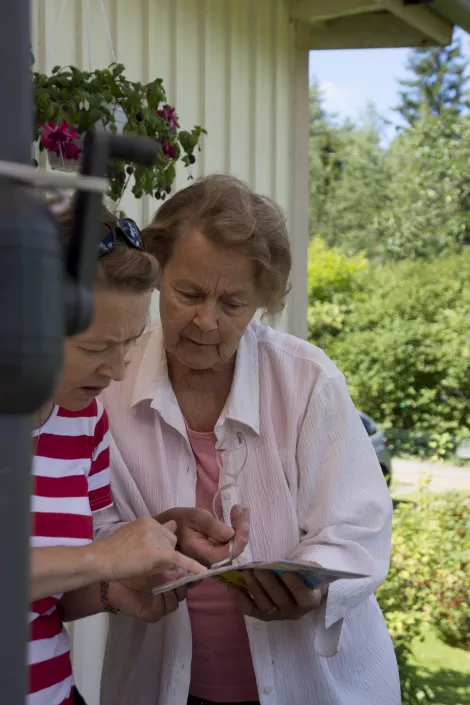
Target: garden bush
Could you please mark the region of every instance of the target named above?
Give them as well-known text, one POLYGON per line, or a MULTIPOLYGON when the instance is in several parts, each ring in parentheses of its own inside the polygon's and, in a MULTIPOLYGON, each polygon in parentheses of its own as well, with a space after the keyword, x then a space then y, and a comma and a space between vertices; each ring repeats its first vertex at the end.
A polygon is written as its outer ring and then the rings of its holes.
POLYGON ((470 502, 457 495, 447 495, 437 499, 423 492, 416 503, 401 502, 395 509, 393 523, 392 554, 390 570, 387 579, 377 592, 377 597, 392 637, 399 666, 402 691, 402 702, 406 705, 424 704, 432 701, 432 693, 428 688, 424 689, 417 679, 413 661, 413 646, 417 639, 422 639, 431 625, 435 625, 441 638, 452 645, 468 647, 468 603, 462 597, 470 593, 467 565, 470 533, 466 524, 470 502))
MULTIPOLYGON (((444 257, 432 262, 405 262, 373 269, 361 281, 361 293, 355 292, 349 307, 343 315, 336 336, 323 337, 320 342, 345 375, 356 405, 385 427, 418 433, 447 434, 452 438, 465 437, 470 421, 470 248, 458 255, 444 257)), ((311 324, 311 341, 318 344, 314 329, 311 324)))
POLYGON ((440 546, 441 564, 431 579, 431 588, 435 596, 432 606, 431 615, 433 623, 442 640, 449 645, 470 651, 470 498, 464 499, 457 495, 434 505, 434 511, 438 518, 441 539, 440 546))
POLYGON ((429 577, 437 569, 438 559, 436 534, 429 525, 429 513, 425 503, 417 507, 403 503, 395 509, 393 523, 392 554, 390 570, 387 579, 377 592, 377 598, 386 620, 393 641, 399 667, 402 692, 402 702, 407 705, 416 705, 430 702, 432 694, 429 690, 424 691, 416 680, 413 665, 413 642, 422 637, 431 622, 429 606, 431 597, 431 587, 425 585, 429 577))

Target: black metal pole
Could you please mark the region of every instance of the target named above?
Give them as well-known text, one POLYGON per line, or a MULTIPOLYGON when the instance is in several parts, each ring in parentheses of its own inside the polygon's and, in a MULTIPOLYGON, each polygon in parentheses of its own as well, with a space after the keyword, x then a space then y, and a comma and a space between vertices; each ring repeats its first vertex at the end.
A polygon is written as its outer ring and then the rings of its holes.
POLYGON ((31 159, 31 141, 33 117, 32 90, 30 56, 30 0, 2 0, 0 4, 0 94, 2 107, 0 111, 0 158, 4 160, 28 163, 31 159))
MULTIPOLYGON (((0 702, 10 705, 24 705, 26 689, 26 654, 29 556, 30 514, 31 422, 31 416, 18 408, 19 413, 11 414, 7 411, 9 394, 2 388, 0 392, 0 645, 0 702)), ((2 107, 0 111, 0 159, 28 164, 31 158, 32 104, 30 70, 30 9, 28 0, 2 0, 0 10, 0 93, 2 107)), ((4 181, 0 186, 3 197, 12 187, 4 181)), ((8 293, 1 287, 7 298, 3 298, 2 308, 9 305, 8 293)))
POLYGON ((21 415, 16 416, 0 415, 0 455, 1 459, 0 474, 0 558, 1 563, 0 610, 0 701, 12 705, 23 705, 25 701, 27 675, 26 670, 26 655, 27 625, 26 621, 27 605, 29 539, 31 442, 31 424, 30 417, 21 415))

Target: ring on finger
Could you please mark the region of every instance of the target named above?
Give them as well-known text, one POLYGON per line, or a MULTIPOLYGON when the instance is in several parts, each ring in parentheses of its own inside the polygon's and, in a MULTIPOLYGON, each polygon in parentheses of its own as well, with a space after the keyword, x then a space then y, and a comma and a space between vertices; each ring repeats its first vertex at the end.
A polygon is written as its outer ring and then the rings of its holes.
POLYGON ((275 605, 272 609, 267 612, 267 615, 270 616, 274 614, 277 610, 277 608, 275 605))

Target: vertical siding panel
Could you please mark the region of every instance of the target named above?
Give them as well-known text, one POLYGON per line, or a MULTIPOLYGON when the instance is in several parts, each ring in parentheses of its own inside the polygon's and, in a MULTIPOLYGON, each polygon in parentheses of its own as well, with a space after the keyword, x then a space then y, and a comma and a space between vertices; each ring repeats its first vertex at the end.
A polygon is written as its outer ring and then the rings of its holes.
MULTIPOLYGON (((276 68, 274 106, 273 111, 276 117, 275 134, 276 145, 273 151, 273 173, 275 177, 275 185, 273 185, 273 196, 282 207, 288 216, 288 227, 294 251, 292 208, 292 183, 293 171, 290 167, 293 159, 294 131, 293 90, 293 67, 292 63, 293 43, 293 30, 290 23, 284 0, 273 0, 277 5, 276 25, 274 29, 276 37, 276 68)), ((292 308, 289 297, 288 304, 278 324, 277 329, 289 331, 292 308)), ((294 279, 293 284, 294 289, 298 286, 298 282, 294 279)))
POLYGON ((85 35, 83 29, 83 0, 75 0, 74 4, 75 6, 74 13, 75 11, 75 34, 74 32, 76 43, 76 59, 73 63, 80 68, 84 68, 86 66, 86 62, 84 46, 84 39, 85 35))
POLYGON ((271 177, 270 190, 270 194, 273 199, 277 200, 277 155, 279 140, 277 105, 278 97, 278 65, 280 50, 278 32, 278 23, 279 9, 277 0, 271 0, 271 24, 270 28, 271 40, 270 63, 271 63, 271 93, 270 110, 271 120, 270 143, 271 161, 272 159, 270 179, 271 177))
MULTIPOLYGON (((157 3, 153 0, 147 0, 147 12, 143 19, 144 25, 143 30, 146 35, 144 42, 146 46, 148 67, 147 68, 147 80, 151 81, 162 77, 167 94, 167 99, 170 104, 174 104, 174 73, 171 68, 172 60, 172 10, 173 0, 161 0, 157 3)), ((160 202, 149 196, 145 201, 142 217, 143 224, 147 224, 157 209, 160 202)))
POLYGON ((33 21, 37 22, 37 28, 36 35, 37 45, 33 45, 33 52, 36 58, 38 71, 50 70, 54 65, 76 63, 77 59, 77 41, 76 20, 73 0, 69 0, 65 6, 57 35, 55 34, 62 6, 62 0, 33 0, 31 7, 33 21), (46 68, 46 63, 49 58, 50 66, 46 68))
MULTIPOLYGON (((141 34, 142 20, 142 1, 135 1, 131 3, 126 0, 116 0, 117 24, 117 39, 116 43, 117 57, 126 67, 126 75, 129 79, 137 81, 142 80, 143 71, 142 40, 141 34)), ((96 9, 99 9, 99 3, 96 3, 96 9)))
POLYGON ((140 31, 142 50, 142 82, 147 83, 151 80, 150 75, 150 38, 148 29, 150 24, 150 12, 151 0, 142 0, 141 26, 140 31))
POLYGON ((36 67, 38 71, 44 72, 46 57, 46 23, 45 0, 35 0, 35 2, 31 4, 31 9, 33 21, 36 25, 36 42, 32 46, 36 61, 36 67))
POLYGON ((290 176, 288 166, 291 162, 292 148, 292 133, 293 127, 291 111, 292 101, 291 89, 292 83, 291 77, 292 73, 291 59, 292 51, 292 32, 287 11, 284 0, 274 0, 277 6, 276 20, 274 29, 276 37, 275 43, 276 47, 275 60, 276 64, 275 87, 273 105, 273 112, 275 116, 275 130, 273 134, 275 142, 273 146, 273 173, 275 177, 275 184, 273 188, 273 196, 288 213, 290 205, 290 176))
MULTIPOLYGON (((142 0, 141 34, 142 48, 142 73, 143 71, 142 79, 144 83, 148 83, 151 79, 150 58, 150 37, 149 33, 151 6, 151 0, 142 0)), ((152 201, 154 200, 149 197, 142 197, 141 210, 142 225, 147 224, 151 216, 152 210, 152 201)))
POLYGON ((32 51, 35 57, 36 62, 35 67, 39 65, 38 49, 40 37, 40 21, 39 2, 31 2, 30 7, 30 27, 31 45, 32 51))
MULTIPOLYGON (((206 65, 208 49, 207 42, 208 33, 210 36, 210 26, 208 31, 207 23, 208 7, 206 0, 198 0, 198 27, 199 55, 198 60, 199 80, 200 112, 200 125, 207 130, 206 120, 207 110, 206 98, 207 88, 207 76, 206 65)), ((195 155, 198 163, 198 174, 201 176, 207 173, 205 149, 205 135, 201 135, 200 148, 195 155)))
POLYGON ((256 74, 254 102, 255 110, 253 117, 253 133, 255 137, 255 168, 253 176, 253 184, 258 191, 269 195, 271 192, 272 148, 271 136, 272 124, 272 73, 273 69, 272 62, 272 25, 271 21, 272 5, 271 0, 257 0, 256 5, 255 37, 254 65, 256 74))
MULTIPOLYGON (((106 20, 101 9, 100 4, 97 0, 88 0, 88 4, 90 8, 90 15, 92 66, 94 68, 106 68, 112 61, 112 53, 110 47, 106 29, 106 21, 110 32, 111 39, 117 59, 120 59, 116 53, 117 47, 115 44, 117 38, 115 32, 117 25, 113 16, 115 12, 115 4, 110 0, 105 0, 103 3, 105 12, 106 20)), ((88 52, 87 43, 88 39, 85 35, 84 47, 84 66, 88 68, 88 52)), ((85 20, 84 25, 84 34, 87 35, 87 26, 85 20)), ((86 9, 86 2, 83 8, 86 9)), ((81 5, 85 1, 81 0, 81 5)))
POLYGON ((227 107, 230 94, 227 82, 227 69, 230 69, 230 44, 227 29, 226 15, 227 3, 223 0, 206 0, 204 65, 203 69, 204 79, 203 84, 204 94, 202 124, 208 131, 208 135, 203 144, 203 170, 205 174, 217 171, 230 171, 228 151, 230 147, 230 125, 227 107))
POLYGON ((250 3, 248 14, 249 23, 248 34, 248 40, 249 44, 248 48, 249 64, 248 70, 249 98, 249 156, 248 169, 249 181, 252 186, 256 188, 257 176, 257 127, 258 123, 257 106, 258 83, 259 67, 257 63, 258 53, 257 49, 258 33, 258 23, 259 15, 255 3, 250 3))
MULTIPOLYGON (((142 1, 130 3, 126 0, 115 0, 114 8, 116 15, 114 20, 116 39, 115 49, 117 60, 125 65, 126 76, 131 80, 142 81, 144 72, 144 43, 142 39, 142 26, 144 18, 144 5, 142 1)), ((142 224, 143 220, 144 203, 143 199, 135 200, 130 189, 128 187, 119 205, 121 209, 125 211, 128 216, 135 219, 137 223, 142 224)), ((98 17, 100 3, 96 2, 96 17, 98 17)), ((105 39, 104 27, 101 31, 102 39, 105 39)))
POLYGON ((105 5, 107 14, 110 24, 110 29, 113 46, 117 61, 119 61, 118 31, 117 3, 117 0, 106 0, 106 5, 105 5))
POLYGON ((172 71, 171 66, 172 60, 171 37, 171 10, 174 0, 159 0, 158 4, 155 0, 150 0, 148 7, 148 22, 146 30, 147 32, 149 72, 149 80, 153 80, 159 77, 163 78, 167 93, 167 97, 170 103, 174 103, 174 85, 172 85, 172 71))
MULTIPOLYGON (((201 123, 201 105, 202 101, 200 91, 200 47, 199 43, 200 37, 200 28, 199 3, 192 0, 173 0, 176 10, 176 39, 175 52, 176 80, 176 94, 175 99, 182 129, 189 128, 201 123)), ((187 185, 187 176, 185 168, 180 168, 177 174, 176 187, 181 188, 187 185)), ((194 177, 198 177, 200 173, 200 164, 198 159, 191 170, 194 177)))
MULTIPOLYGON (((250 156, 253 150, 252 119, 254 109, 251 104, 253 92, 251 84, 254 78, 250 53, 252 43, 250 34, 251 10, 253 3, 249 0, 237 0, 230 3, 230 11, 231 41, 229 63, 230 61, 230 92, 228 105, 230 116, 229 128, 230 168, 231 173, 248 181, 250 180, 250 156)), ((210 137, 207 143, 210 150, 210 137)))

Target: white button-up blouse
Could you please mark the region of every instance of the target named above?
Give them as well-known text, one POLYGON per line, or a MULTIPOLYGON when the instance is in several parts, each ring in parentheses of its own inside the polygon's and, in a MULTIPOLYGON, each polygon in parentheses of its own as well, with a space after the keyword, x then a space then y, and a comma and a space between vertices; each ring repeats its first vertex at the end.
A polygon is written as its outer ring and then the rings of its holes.
MULTIPOLYGON (((371 576, 364 579, 332 583, 324 606, 298 621, 261 622, 252 618, 245 618, 261 705, 400 705, 398 671, 392 643, 374 593, 387 575, 390 553, 392 504, 377 458, 349 395, 344 378, 323 352, 308 343, 253 321, 240 341, 231 393, 214 430, 220 446, 241 430, 247 442, 248 458, 238 481, 240 493, 251 512, 250 542, 238 562, 288 558, 314 561, 326 567, 349 570, 371 576)), ((111 427, 111 482, 115 506, 96 517, 97 537, 106 536, 120 524, 142 515, 156 515, 172 507, 195 506, 196 468, 183 417, 168 377, 162 330, 157 328, 142 339, 134 350, 125 381, 111 386, 103 395, 111 427)), ((103 671, 101 705, 185 705, 189 690, 191 655, 191 627, 185 602, 175 613, 150 626, 121 615, 111 617, 103 671)), ((233 501, 229 489, 221 499, 227 514, 233 501)), ((221 475, 220 487, 228 481, 221 475)))

